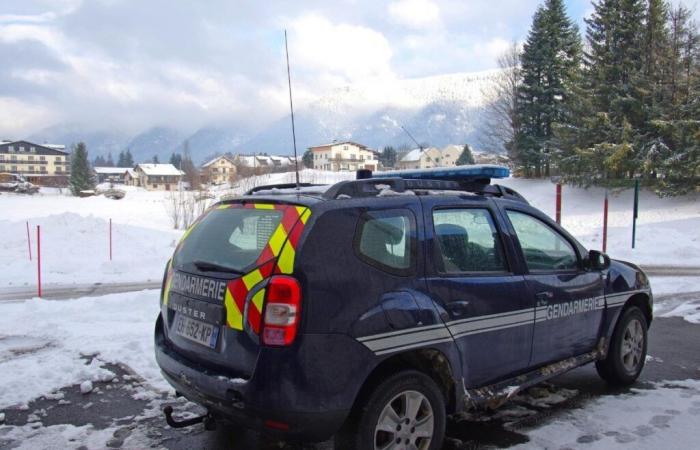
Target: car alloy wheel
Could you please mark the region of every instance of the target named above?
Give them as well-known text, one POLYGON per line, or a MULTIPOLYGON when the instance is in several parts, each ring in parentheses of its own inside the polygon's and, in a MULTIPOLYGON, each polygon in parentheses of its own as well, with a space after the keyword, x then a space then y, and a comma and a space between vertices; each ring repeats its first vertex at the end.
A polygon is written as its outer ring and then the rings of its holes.
POLYGON ((644 333, 642 325, 638 319, 633 319, 628 324, 624 331, 623 338, 622 338, 620 355, 621 357, 623 366, 628 373, 635 373, 637 369, 644 352, 644 333))
POLYGON ((427 450, 432 440, 435 421, 432 407, 427 397, 417 391, 409 390, 398 394, 387 403, 380 414, 374 433, 374 450, 394 450, 398 449, 427 450))

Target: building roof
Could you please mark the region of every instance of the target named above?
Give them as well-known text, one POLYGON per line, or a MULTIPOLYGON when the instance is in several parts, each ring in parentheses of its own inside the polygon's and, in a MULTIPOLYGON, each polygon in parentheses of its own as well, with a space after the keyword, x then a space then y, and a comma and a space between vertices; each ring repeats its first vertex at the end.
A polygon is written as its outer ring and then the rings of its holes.
POLYGON ((137 165, 137 169, 139 169, 144 172, 147 176, 181 176, 185 173, 175 167, 171 164, 161 164, 143 163, 137 165))
POLYGON ((402 162, 416 162, 420 160, 422 154, 425 150, 426 149, 422 149, 418 148, 419 149, 414 149, 410 151, 402 158, 401 159, 402 162))
POLYGON ((308 148, 311 150, 329 147, 338 145, 351 144, 359 147, 362 149, 370 149, 366 146, 352 141, 337 141, 339 142, 334 142, 326 144, 310 147, 308 148))
MULTIPOLYGON (((9 146, 20 146, 35 147, 35 149, 40 150, 40 154, 49 155, 54 155, 67 156, 70 154, 64 150, 66 146, 55 144, 38 144, 23 140, 18 141, 4 141, 0 142, 0 152, 7 153, 9 146)), ((25 151, 25 153, 30 153, 29 151, 25 151)), ((20 153, 18 152, 15 150, 16 153, 20 153)))
POLYGON ((203 169, 213 164, 223 158, 224 159, 233 164, 235 162, 227 155, 220 155, 207 162, 202 165, 203 169))
POLYGON ((92 167, 95 172, 95 173, 108 175, 114 174, 115 175, 122 175, 126 173, 130 168, 126 167, 92 167))

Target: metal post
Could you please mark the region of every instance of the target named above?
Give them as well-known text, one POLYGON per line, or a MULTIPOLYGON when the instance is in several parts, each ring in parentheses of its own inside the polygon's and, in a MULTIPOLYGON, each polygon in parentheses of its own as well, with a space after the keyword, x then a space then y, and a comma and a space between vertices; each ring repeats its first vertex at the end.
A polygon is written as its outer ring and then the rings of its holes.
POLYGON ((561 224, 561 213, 562 191, 562 186, 559 182, 556 185, 556 220, 557 224, 561 224))
POLYGON ((112 260, 112 220, 110 217, 109 222, 109 258, 111 262, 112 260))
POLYGON ((603 234, 602 250, 605 254, 607 250, 607 236, 608 214, 608 194, 607 189, 605 193, 604 206, 603 229, 603 234))
POLYGON ((38 297, 41 298, 42 296, 41 267, 41 238, 40 227, 41 226, 37 225, 37 270, 38 292, 38 297))
POLYGON ((638 217, 639 192, 639 179, 635 180, 634 194, 633 217, 632 240, 632 249, 636 248, 635 247, 636 235, 636 221, 638 217))
POLYGON ((27 220, 26 225, 27 240, 28 248, 29 260, 32 261, 32 256, 31 241, 30 234, 29 223, 27 220))

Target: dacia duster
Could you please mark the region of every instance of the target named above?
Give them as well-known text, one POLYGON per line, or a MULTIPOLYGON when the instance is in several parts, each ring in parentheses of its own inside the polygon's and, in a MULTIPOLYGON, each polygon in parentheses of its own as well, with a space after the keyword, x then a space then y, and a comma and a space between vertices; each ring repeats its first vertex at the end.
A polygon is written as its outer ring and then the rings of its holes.
POLYGON ((177 423, 168 407, 165 416, 172 426, 223 420, 294 438, 317 441, 335 436, 335 446, 344 449, 440 449, 448 415, 472 408, 497 406, 523 389, 592 361, 603 379, 618 386, 635 382, 645 364, 647 329, 652 319, 652 295, 647 277, 638 267, 583 247, 577 240, 512 189, 490 183, 491 179, 508 176, 508 169, 495 166, 467 166, 448 170, 409 171, 379 174, 358 173, 358 179, 325 186, 312 185, 263 187, 213 206, 185 233, 166 269, 161 296, 162 308, 155 327, 156 358, 163 374, 178 394, 207 408, 207 415, 177 423))

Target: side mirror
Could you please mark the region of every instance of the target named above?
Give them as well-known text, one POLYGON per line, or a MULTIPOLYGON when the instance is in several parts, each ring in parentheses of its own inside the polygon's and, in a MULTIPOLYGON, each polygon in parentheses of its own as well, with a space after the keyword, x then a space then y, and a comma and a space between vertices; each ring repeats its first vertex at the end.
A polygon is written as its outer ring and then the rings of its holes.
POLYGON ((588 265, 590 269, 595 270, 604 270, 610 267, 610 259, 608 255, 599 251, 595 250, 590 250, 588 256, 588 265))

